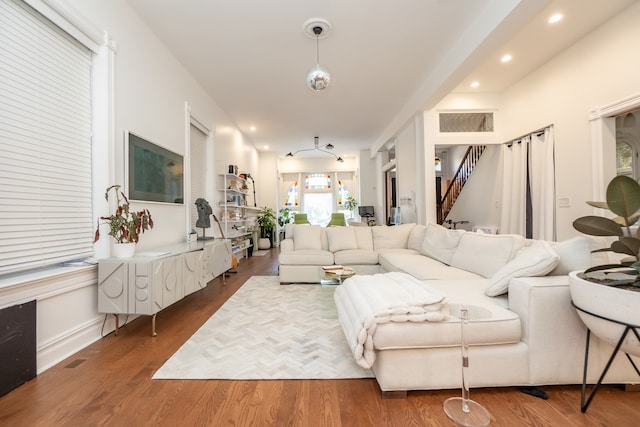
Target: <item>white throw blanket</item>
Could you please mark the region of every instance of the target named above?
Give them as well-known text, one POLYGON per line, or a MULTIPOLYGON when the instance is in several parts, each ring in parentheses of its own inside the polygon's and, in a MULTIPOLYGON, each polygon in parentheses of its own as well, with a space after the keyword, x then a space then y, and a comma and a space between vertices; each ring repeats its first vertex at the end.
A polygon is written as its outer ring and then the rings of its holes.
POLYGON ((340 319, 345 335, 354 355, 356 362, 364 368, 370 368, 375 360, 373 337, 378 324, 393 322, 411 322, 442 321, 447 319, 448 311, 443 293, 430 287, 405 273, 392 272, 381 274, 357 276, 348 279, 335 290, 334 298, 337 304, 345 308, 348 319, 340 319))

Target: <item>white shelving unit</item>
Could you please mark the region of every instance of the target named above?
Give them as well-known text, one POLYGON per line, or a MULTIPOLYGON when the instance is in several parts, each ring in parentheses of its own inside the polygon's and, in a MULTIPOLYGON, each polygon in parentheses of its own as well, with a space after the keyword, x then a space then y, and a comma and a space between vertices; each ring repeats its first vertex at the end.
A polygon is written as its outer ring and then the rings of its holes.
POLYGON ((221 183, 219 188, 219 192, 221 196, 218 206, 219 210, 219 218, 225 237, 231 241, 232 249, 237 258, 240 259, 248 256, 248 250, 254 246, 249 242, 252 235, 251 229, 256 227, 257 214, 260 209, 252 206, 248 206, 247 197, 249 194, 248 181, 234 174, 219 174, 221 183))

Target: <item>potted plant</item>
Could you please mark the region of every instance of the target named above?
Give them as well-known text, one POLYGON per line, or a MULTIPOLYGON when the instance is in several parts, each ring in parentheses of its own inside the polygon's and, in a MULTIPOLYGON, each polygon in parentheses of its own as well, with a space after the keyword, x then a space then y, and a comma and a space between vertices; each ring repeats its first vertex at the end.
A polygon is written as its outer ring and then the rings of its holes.
MULTIPOLYGON (((596 251, 610 251, 625 255, 618 264, 608 264, 596 266, 581 272, 571 272, 570 277, 570 292, 574 304, 578 309, 578 313, 585 324, 596 336, 614 346, 618 343, 626 325, 640 325, 640 234, 631 227, 639 219, 640 199, 640 186, 635 180, 625 176, 617 176, 609 183, 606 193, 606 202, 586 202, 591 206, 609 210, 618 216, 612 219, 595 216, 587 216, 576 219, 573 224, 574 228, 583 233, 594 236, 612 236, 618 238, 608 247, 596 251)), ((620 349, 626 353, 640 356, 640 344, 637 339, 628 337, 620 349)))
POLYGON ((350 194, 346 199, 344 203, 344 207, 350 211, 350 217, 354 219, 354 210, 357 208, 358 204, 357 200, 352 196, 350 194))
POLYGON ((131 211, 128 199, 120 189, 121 185, 112 185, 106 189, 105 198, 108 203, 110 192, 115 193, 116 201, 116 208, 114 213, 109 216, 103 216, 98 219, 97 226, 94 239, 94 243, 100 239, 100 224, 108 224, 109 228, 109 235, 115 239, 114 251, 114 255, 119 258, 124 258, 131 257, 135 250, 135 245, 139 240, 140 234, 149 229, 153 228, 153 220, 149 210, 145 209, 138 211, 131 211))
POLYGON ((272 208, 264 207, 259 211, 257 218, 257 222, 260 229, 260 238, 258 242, 258 249, 267 249, 271 247, 271 236, 274 229, 277 223, 275 212, 272 208))
POLYGON ((279 210, 278 223, 281 226, 279 227, 283 227, 287 224, 293 222, 293 216, 290 211, 289 208, 284 208, 279 210))
POLYGON ((284 240, 284 227, 288 224, 293 222, 294 217, 289 208, 283 208, 279 210, 278 220, 279 230, 280 241, 284 240))

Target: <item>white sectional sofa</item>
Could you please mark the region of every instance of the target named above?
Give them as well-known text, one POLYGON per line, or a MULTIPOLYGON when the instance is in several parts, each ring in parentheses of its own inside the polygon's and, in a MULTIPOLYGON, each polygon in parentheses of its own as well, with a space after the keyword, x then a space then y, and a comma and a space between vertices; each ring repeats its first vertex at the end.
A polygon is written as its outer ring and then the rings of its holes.
MULTIPOLYGON (((280 283, 319 283, 322 265, 337 264, 352 267, 360 275, 346 281, 336 289, 335 300, 339 318, 356 359, 363 366, 372 368, 383 394, 405 394, 409 390, 456 388, 461 387, 461 365, 459 308, 467 307, 471 315, 467 331, 470 347, 469 383, 473 387, 498 386, 528 386, 582 383, 586 330, 570 303, 567 273, 608 262, 606 253, 591 253, 591 249, 605 246, 600 238, 578 237, 559 243, 526 240, 516 235, 486 235, 458 230, 449 230, 437 225, 404 224, 399 226, 351 227, 323 227, 308 225, 289 225, 279 256, 280 283), (380 322, 367 343, 358 342, 358 328, 367 321, 359 311, 368 294, 349 291, 360 282, 386 279, 384 274, 393 272, 418 281, 421 285, 440 292, 445 296, 445 305, 450 314, 444 321, 406 321, 406 316, 380 322), (369 357, 358 358, 356 353, 365 351, 369 357)), ((592 338, 590 347, 588 381, 595 383, 613 348, 592 338)), ((629 362, 619 355, 605 378, 605 383, 639 383, 640 379, 629 362)))

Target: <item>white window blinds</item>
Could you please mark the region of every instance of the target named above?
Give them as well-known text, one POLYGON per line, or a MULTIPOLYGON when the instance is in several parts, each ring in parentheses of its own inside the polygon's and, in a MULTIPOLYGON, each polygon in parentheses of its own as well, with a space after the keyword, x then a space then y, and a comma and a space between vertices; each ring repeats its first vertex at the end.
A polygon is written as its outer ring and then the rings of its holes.
POLYGON ((91 100, 90 96, 91 56, 90 51, 21 1, 0 0, 0 275, 55 264, 72 259, 91 255, 94 223, 91 200, 91 100))

